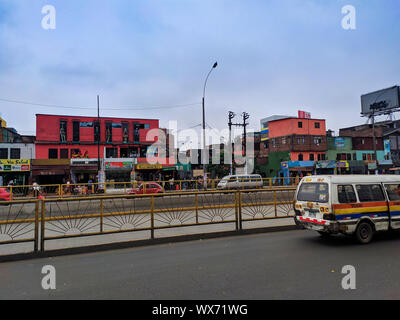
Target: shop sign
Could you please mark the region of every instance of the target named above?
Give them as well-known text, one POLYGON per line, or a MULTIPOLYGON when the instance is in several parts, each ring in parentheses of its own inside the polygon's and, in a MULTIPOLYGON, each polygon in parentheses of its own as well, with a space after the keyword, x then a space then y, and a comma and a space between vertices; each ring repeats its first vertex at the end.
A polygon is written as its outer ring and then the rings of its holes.
POLYGON ((332 161, 326 160, 328 161, 320 161, 316 162, 316 168, 321 169, 331 169, 336 168, 337 164, 336 165, 336 161, 332 161))
POLYGON ((20 159, 1 159, 0 162, 0 171, 30 171, 30 160, 20 159))
POLYGON ((176 170, 185 171, 190 171, 191 169, 191 164, 189 163, 185 164, 179 163, 175 165, 176 170))
POLYGON ((150 164, 144 163, 142 164, 137 164, 136 167, 137 170, 147 170, 162 169, 162 165, 160 164, 150 164))
POLYGON ((105 167, 106 169, 115 168, 132 168, 132 162, 105 162, 105 167))
POLYGON ((337 164, 337 168, 349 168, 349 163, 346 161, 338 161, 337 164))
POLYGON ((335 147, 345 147, 345 142, 343 137, 337 137, 334 139, 335 147))
POLYGON ((373 170, 377 169, 377 165, 376 162, 371 162, 369 163, 368 164, 368 170, 373 170))
POLYGON ((387 155, 390 153, 390 141, 389 139, 385 139, 384 142, 384 154, 387 155))

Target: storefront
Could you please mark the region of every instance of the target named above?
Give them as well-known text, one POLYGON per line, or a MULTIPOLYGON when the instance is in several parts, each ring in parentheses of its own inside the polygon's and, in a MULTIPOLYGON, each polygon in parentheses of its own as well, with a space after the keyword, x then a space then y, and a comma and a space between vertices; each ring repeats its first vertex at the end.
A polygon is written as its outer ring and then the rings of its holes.
POLYGON ((29 184, 29 180, 31 171, 31 165, 30 160, 24 159, 5 159, 0 161, 0 186, 4 186, 8 185, 11 180, 14 185, 25 185, 29 184))
POLYGON ((162 180, 162 175, 163 177, 162 170, 163 166, 160 164, 153 164, 143 163, 141 164, 136 164, 132 173, 135 180, 144 181, 158 181, 162 180))
POLYGON ((90 181, 97 182, 98 170, 98 159, 70 159, 71 163, 70 167, 71 171, 71 178, 70 183, 87 183, 90 181))
POLYGON ((58 184, 62 184, 67 182, 70 178, 70 164, 68 159, 33 159, 32 162, 32 183, 36 182, 41 185, 58 184))
POLYGON ((105 159, 105 169, 106 181, 111 182, 131 182, 131 173, 134 168, 134 159, 105 159))
POLYGON ((317 161, 315 165, 316 170, 316 174, 320 175, 327 174, 331 175, 336 173, 337 164, 336 161, 327 160, 325 161, 317 161))

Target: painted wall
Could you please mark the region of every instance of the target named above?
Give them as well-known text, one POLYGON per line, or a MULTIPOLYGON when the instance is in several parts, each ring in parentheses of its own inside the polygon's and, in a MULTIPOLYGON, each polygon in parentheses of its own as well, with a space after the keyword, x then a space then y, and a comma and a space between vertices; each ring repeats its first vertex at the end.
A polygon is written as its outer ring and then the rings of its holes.
MULTIPOLYGON (((356 160, 358 160, 362 161, 363 159, 363 154, 371 155, 370 156, 370 158, 368 159, 368 155, 367 157, 367 161, 368 160, 372 160, 372 155, 373 157, 374 151, 372 150, 356 150, 356 160)), ((377 160, 380 161, 385 160, 384 157, 384 151, 378 150, 377 153, 377 160)))
POLYGON ((269 122, 269 138, 279 137, 293 135, 293 134, 300 135, 317 135, 326 136, 326 127, 325 120, 312 119, 292 118, 288 118, 290 119, 285 119, 273 121, 269 122), (319 123, 320 128, 315 128, 315 123, 319 123), (298 128, 298 124, 300 121, 302 124, 302 128, 298 128))

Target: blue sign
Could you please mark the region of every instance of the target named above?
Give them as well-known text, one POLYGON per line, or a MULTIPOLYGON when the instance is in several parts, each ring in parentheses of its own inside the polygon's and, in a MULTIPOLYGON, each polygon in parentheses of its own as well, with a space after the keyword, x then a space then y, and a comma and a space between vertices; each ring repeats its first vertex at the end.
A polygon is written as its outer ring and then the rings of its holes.
POLYGON ((343 137, 336 137, 334 141, 335 141, 335 146, 338 147, 343 147, 345 146, 345 142, 343 137))

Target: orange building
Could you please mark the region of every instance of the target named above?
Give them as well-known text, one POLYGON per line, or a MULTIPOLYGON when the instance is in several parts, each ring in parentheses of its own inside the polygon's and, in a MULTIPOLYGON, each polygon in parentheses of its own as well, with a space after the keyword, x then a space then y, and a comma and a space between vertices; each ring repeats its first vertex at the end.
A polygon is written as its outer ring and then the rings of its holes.
POLYGON ((318 161, 325 160, 325 154, 327 150, 326 131, 326 124, 324 119, 314 119, 291 117, 288 118, 270 121, 268 125, 269 130, 268 137, 268 153, 273 152, 290 152, 290 161, 318 161))

